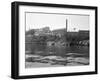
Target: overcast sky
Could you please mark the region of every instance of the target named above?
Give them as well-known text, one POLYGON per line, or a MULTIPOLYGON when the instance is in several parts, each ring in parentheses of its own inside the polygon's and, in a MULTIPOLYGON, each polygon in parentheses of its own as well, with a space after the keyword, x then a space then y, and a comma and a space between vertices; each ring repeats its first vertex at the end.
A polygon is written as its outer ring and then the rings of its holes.
POLYGON ((81 30, 89 30, 89 16, 87 15, 71 15, 65 14, 67 15, 59 14, 51 14, 37 13, 26 13, 26 30, 33 29, 37 29, 42 28, 47 26, 51 28, 49 29, 52 30, 57 29, 66 28, 66 18, 68 21, 68 26, 67 24, 68 28, 67 26, 68 31, 73 31, 73 29, 77 29, 74 31, 81 30))

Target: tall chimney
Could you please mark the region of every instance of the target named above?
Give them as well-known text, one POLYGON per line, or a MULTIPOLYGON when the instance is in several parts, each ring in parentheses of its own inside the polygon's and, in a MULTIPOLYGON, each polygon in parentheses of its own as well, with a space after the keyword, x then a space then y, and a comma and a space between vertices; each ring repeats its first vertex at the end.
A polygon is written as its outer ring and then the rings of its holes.
POLYGON ((68 20, 66 18, 66 32, 67 30, 68 22, 67 24, 68 20))

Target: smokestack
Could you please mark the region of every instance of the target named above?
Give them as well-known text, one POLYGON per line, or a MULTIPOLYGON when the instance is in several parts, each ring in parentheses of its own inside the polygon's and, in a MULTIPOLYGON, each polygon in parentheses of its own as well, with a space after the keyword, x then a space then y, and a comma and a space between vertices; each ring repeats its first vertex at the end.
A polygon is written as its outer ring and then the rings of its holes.
POLYGON ((68 22, 67 24, 68 20, 66 18, 66 32, 67 30, 68 22))

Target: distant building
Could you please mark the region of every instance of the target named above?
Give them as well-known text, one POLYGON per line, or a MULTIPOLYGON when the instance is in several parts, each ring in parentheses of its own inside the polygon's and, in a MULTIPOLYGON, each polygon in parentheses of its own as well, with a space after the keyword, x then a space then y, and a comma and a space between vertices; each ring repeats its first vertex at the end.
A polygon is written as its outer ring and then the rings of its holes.
POLYGON ((89 30, 80 30, 79 33, 79 37, 83 37, 89 39, 89 30))
POLYGON ((43 27, 45 28, 37 29, 35 30, 35 34, 33 35, 38 36, 48 35, 52 34, 52 33, 49 28, 50 27, 43 27))
POLYGON ((66 28, 65 29, 61 29, 55 30, 52 31, 54 35, 61 37, 62 36, 66 34, 67 33, 66 28))
POLYGON ((80 30, 77 32, 67 32, 68 35, 73 36, 89 36, 89 30, 80 30))
POLYGON ((79 34, 84 34, 89 35, 89 30, 79 30, 79 34))

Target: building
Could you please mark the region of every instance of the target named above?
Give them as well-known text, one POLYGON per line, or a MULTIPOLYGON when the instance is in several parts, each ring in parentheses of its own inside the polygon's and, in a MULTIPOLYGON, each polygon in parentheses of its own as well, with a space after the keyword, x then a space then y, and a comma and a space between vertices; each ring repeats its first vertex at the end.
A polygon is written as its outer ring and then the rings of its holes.
POLYGON ((35 29, 35 33, 33 34, 36 36, 40 36, 49 35, 53 32, 51 32, 49 27, 45 27, 40 29, 35 29))

